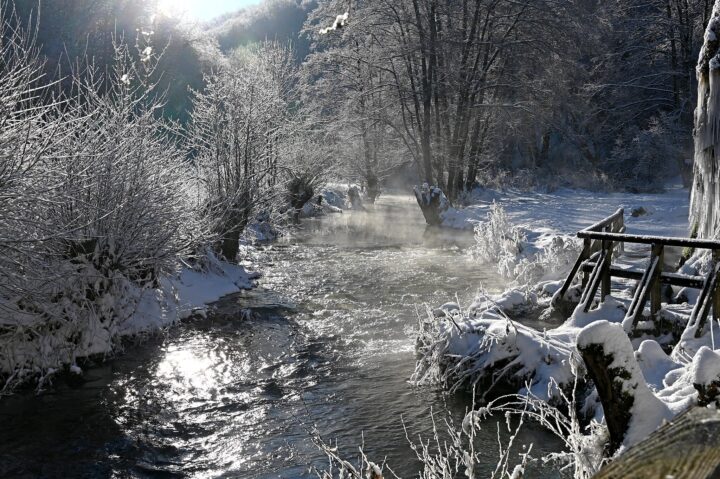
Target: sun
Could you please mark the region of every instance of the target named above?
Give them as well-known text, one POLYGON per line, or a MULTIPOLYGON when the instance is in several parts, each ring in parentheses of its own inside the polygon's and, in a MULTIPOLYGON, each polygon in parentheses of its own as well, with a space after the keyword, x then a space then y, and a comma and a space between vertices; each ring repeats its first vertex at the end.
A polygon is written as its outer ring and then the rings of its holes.
POLYGON ((177 17, 179 18, 187 16, 191 10, 191 4, 193 0, 157 0, 157 12, 162 15, 170 17, 177 17))

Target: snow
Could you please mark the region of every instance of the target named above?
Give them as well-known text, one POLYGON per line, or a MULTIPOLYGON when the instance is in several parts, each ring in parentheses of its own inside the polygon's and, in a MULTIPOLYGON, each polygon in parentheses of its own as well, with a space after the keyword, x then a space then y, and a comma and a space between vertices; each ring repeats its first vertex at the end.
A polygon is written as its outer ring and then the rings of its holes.
POLYGON ((603 320, 587 325, 577 336, 577 346, 582 349, 594 344, 602 345, 605 355, 611 355, 613 359, 608 368, 615 369, 623 369, 629 373, 629 378, 616 377, 614 381, 622 381, 622 387, 623 391, 633 396, 634 400, 631 410, 631 419, 623 441, 623 447, 629 447, 641 441, 665 422, 670 420, 674 415, 670 408, 653 393, 648 386, 635 356, 631 342, 622 326, 608 321, 603 320))
POLYGON ((718 382, 720 379, 720 354, 705 346, 701 348, 693 358, 693 361, 689 370, 692 377, 692 384, 709 385, 713 382, 718 382))
POLYGON ((202 265, 193 268, 185 264, 176 275, 160 278, 157 289, 142 288, 122 278, 116 280, 116 287, 97 299, 97 307, 78 315, 70 299, 63 299, 68 305, 58 304, 69 318, 50 325, 44 317, 21 311, 12 303, 3 303, 4 314, 0 316, 0 324, 6 332, 0 337, 0 376, 5 375, 14 381, 39 377, 41 386, 54 373, 68 365, 72 373, 83 374, 76 364, 76 359, 96 355, 104 355, 112 352, 119 338, 159 330, 193 314, 205 314, 207 305, 228 294, 253 287, 257 274, 248 272, 241 266, 220 261, 211 253, 207 253, 202 265))
POLYGON ((698 393, 697 386, 706 387, 720 382, 720 353, 708 347, 701 347, 694 356, 691 362, 680 368, 670 370, 663 380, 663 389, 658 392, 658 397, 662 399, 676 415, 691 407, 698 404, 698 393))
POLYGON ((330 27, 323 28, 319 30, 319 33, 323 35, 341 28, 345 26, 349 17, 349 12, 343 13, 345 14, 337 15, 334 21, 330 27))
MULTIPOLYGON (((300 213, 300 218, 309 218, 323 216, 328 214, 343 213, 343 211, 352 207, 348 198, 350 189, 354 186, 341 184, 327 184, 320 192, 305 203, 300 213)), ((359 191, 359 187, 355 187, 359 191)))
POLYGON ((635 353, 635 357, 642 371, 644 378, 648 385, 656 391, 664 387, 663 381, 667 374, 672 371, 682 367, 682 365, 672 360, 663 350, 660 344, 656 340, 646 339, 640 345, 635 353))
POLYGON ((540 245, 558 234, 572 234, 606 217, 621 207, 625 209, 625 223, 630 234, 650 234, 670 236, 688 236, 688 224, 689 192, 679 185, 668 185, 665 192, 653 194, 603 193, 563 188, 551 193, 512 190, 500 191, 482 189, 474 190, 469 198, 475 203, 450 213, 444 226, 471 230, 480 222, 484 222, 494 203, 503 206, 511 223, 526 231, 530 243, 540 245), (642 206, 651 213, 640 217, 631 217, 631 210, 642 206))
POLYGON ((569 319, 562 325, 567 328, 583 328, 596 322, 602 320, 617 323, 621 323, 625 316, 625 308, 623 303, 612 297, 607 297, 596 309, 592 309, 587 312, 583 312, 583 305, 579 304, 569 319))
MULTIPOLYGON (((667 236, 686 236, 688 231, 688 191, 677 185, 669 185, 662 194, 596 193, 580 190, 561 189, 552 193, 507 190, 502 192, 477 189, 464 200, 477 202, 459 210, 450 207, 443 215, 453 219, 442 224, 447 227, 474 228, 476 244, 471 253, 481 261, 495 266, 500 275, 518 285, 527 285, 546 280, 557 280, 563 278, 577 258, 582 244, 576 237, 576 232, 606 217, 621 207, 625 210, 625 225, 629 234, 649 234, 667 236), (632 210, 646 210, 644 215, 632 216, 632 210)), ((642 251, 644 246, 628 245, 630 252, 642 251)))
POLYGON ((215 256, 209 256, 209 266, 205 269, 200 271, 185 266, 176 277, 163 278, 160 283, 161 287, 144 295, 139 307, 133 316, 121 325, 120 335, 131 335, 164 327, 193 314, 204 314, 208 304, 215 302, 224 296, 245 289, 251 289, 254 285, 253 280, 258 277, 258 273, 249 273, 241 266, 220 261, 215 256))

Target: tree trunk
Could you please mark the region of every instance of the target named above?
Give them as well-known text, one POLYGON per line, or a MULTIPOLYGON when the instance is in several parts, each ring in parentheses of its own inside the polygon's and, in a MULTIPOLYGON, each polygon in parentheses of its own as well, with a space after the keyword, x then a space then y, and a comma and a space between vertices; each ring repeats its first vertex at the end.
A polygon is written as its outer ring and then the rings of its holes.
POLYGON ((438 226, 442 224, 442 213, 447 210, 450 205, 449 202, 441 189, 430 186, 424 185, 420 188, 416 186, 413 190, 418 204, 420 207, 427 224, 431 226, 438 226))
POLYGON ((720 0, 716 0, 705 36, 705 41, 700 54, 697 68, 698 90, 698 102, 695 114, 694 140, 695 144, 694 170, 695 174, 691 196, 690 217, 691 229, 697 232, 699 238, 716 238, 720 232, 720 169, 718 163, 720 148, 720 57, 718 53, 720 46, 720 0))

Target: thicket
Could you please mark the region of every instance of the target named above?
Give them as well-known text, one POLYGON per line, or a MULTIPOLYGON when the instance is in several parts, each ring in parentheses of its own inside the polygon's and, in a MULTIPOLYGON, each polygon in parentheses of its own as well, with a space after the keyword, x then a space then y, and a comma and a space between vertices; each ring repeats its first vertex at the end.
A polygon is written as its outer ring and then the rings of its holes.
POLYGON ((317 160, 324 150, 315 147, 311 156, 299 158, 291 152, 304 149, 293 98, 294 72, 291 48, 271 42, 237 52, 207 76, 205 90, 193 92, 194 114, 186 128, 164 118, 168 91, 160 83, 163 50, 155 48, 152 29, 140 29, 132 45, 120 36, 113 40, 113 62, 109 68, 100 68, 89 59, 76 59, 72 70, 59 80, 49 80, 36 35, 23 29, 15 11, 5 3, 0 4, 0 246, 0 389, 7 391, 28 380, 43 380, 60 368, 73 365, 79 357, 113 352, 125 323, 133 317, 148 297, 158 301, 172 301, 172 293, 162 281, 185 267, 202 265, 209 251, 231 261, 236 258, 241 233, 257 214, 276 215, 286 210, 294 179, 313 170, 304 160, 317 160))

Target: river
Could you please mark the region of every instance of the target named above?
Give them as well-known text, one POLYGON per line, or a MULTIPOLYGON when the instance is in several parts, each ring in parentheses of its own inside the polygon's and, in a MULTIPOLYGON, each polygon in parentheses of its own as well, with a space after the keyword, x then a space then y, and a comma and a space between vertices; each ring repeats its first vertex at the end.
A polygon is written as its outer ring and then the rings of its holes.
MULTIPOLYGON (((77 387, 60 384, 41 396, 24 392, 0 401, 0 475, 7 477, 196 477, 283 478, 316 477, 311 467, 323 468, 327 461, 309 439, 312 426, 353 460, 361 443, 371 460, 388 463, 400 477, 414 477, 420 466, 407 442, 403 422, 414 440, 431 438, 433 413, 441 432, 447 417, 459 422, 470 401, 465 395, 446 396, 431 388, 414 386, 407 382, 414 368, 414 329, 426 306, 457 300, 467 305, 481 287, 497 293, 504 285, 492 269, 475 263, 467 256, 472 234, 427 229, 412 197, 385 195, 368 212, 349 212, 304 221, 299 231, 255 251, 246 261, 264 272, 258 288, 223 298, 207 319, 196 318, 126 348, 123 354, 86 371, 87 382, 77 387)), ((559 448, 558 441, 530 425, 522 432, 519 443, 534 443, 534 456, 559 448)), ((477 441, 488 457, 484 469, 492 471, 497 455, 496 424, 489 421, 477 441)))

